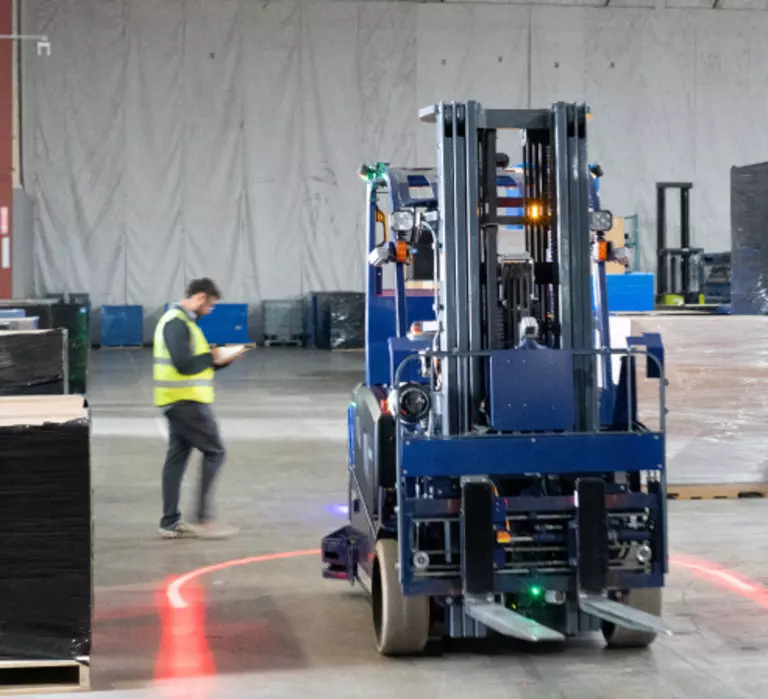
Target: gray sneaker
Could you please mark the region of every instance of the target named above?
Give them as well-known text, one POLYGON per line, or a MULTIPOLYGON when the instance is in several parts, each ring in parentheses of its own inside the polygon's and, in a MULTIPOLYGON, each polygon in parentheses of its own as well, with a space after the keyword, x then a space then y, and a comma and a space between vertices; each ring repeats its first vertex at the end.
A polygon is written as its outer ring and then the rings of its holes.
POLYGON ((208 522, 203 524, 186 525, 191 531, 193 535, 202 539, 225 539, 233 536, 240 532, 238 528, 232 526, 222 522, 208 522))
POLYGON ((194 536, 194 533, 191 527, 183 521, 180 521, 169 527, 160 527, 158 530, 159 535, 163 538, 169 539, 194 536))

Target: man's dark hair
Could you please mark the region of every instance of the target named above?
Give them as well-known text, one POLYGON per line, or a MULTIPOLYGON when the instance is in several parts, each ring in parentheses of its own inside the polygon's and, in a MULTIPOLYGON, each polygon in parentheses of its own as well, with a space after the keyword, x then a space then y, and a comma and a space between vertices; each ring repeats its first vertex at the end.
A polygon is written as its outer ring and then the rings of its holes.
POLYGON ((186 297, 189 298, 203 292, 206 296, 221 299, 221 294, 218 288, 212 280, 208 278, 193 279, 188 285, 186 291, 186 297))

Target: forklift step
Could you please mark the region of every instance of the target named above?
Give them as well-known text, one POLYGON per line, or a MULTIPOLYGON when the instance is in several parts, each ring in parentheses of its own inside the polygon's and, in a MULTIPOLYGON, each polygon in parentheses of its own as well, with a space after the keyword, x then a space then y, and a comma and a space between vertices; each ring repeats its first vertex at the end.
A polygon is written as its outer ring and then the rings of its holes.
POLYGON ((485 602, 465 601, 465 610, 468 616, 501 634, 530 642, 561 642, 566 639, 562 634, 539 623, 510 610, 497 603, 491 602, 485 602))
POLYGON ((355 531, 348 525, 337 530, 322 539, 321 558, 326 567, 323 572, 323 577, 327 579, 344 580, 353 581, 357 565, 355 544, 357 536, 355 531))
POLYGON ((618 626, 640 631, 672 635, 672 633, 661 618, 615 601, 593 595, 582 595, 579 600, 579 605, 582 611, 586 613, 618 626))

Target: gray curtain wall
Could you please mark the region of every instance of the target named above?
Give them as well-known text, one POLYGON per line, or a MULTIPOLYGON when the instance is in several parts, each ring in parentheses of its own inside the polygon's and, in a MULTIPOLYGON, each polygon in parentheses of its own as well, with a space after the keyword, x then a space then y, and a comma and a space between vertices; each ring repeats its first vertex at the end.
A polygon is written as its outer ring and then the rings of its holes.
POLYGON ((768 13, 687 11, 458 3, 325 2, 320 0, 24 0, 24 31, 50 34, 52 57, 37 57, 34 44, 25 46, 23 61, 24 157, 25 186, 34 203, 35 292, 90 291, 95 303, 142 304, 151 313, 179 295, 186 279, 204 274, 217 279, 230 301, 247 302, 295 297, 310 290, 363 289, 364 188, 355 173, 362 160, 385 159, 404 166, 434 163, 432 127, 418 123, 417 108, 440 99, 476 99, 491 107, 545 106, 555 100, 585 100, 592 106, 591 157, 604 165, 603 202, 618 215, 640 214, 644 267, 653 266, 655 180, 692 180, 693 242, 713 251, 729 249, 729 167, 768 158, 768 13))

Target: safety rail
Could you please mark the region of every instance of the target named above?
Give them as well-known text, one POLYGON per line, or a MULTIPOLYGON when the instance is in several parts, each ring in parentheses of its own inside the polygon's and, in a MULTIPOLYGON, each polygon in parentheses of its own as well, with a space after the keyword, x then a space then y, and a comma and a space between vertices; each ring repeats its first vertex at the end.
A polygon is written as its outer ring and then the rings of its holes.
MULTIPOLYGON (((401 581, 407 594, 447 593, 455 587, 460 564, 454 547, 459 538, 460 492, 431 493, 416 484, 423 481, 418 468, 404 470, 401 460, 404 440, 425 447, 418 452, 424 456, 436 450, 446 457, 446 442, 452 443, 454 451, 470 438, 490 445, 496 441, 512 446, 532 442, 542 446, 550 437, 556 440, 572 437, 578 441, 607 439, 604 451, 616 453, 616 446, 632 462, 634 449, 625 451, 628 444, 614 445, 612 441, 630 438, 660 440, 665 431, 665 389, 667 384, 662 360, 646 347, 631 346, 623 349, 567 350, 549 350, 593 358, 596 428, 590 431, 524 434, 486 434, 475 432, 442 436, 433 434, 408 435, 398 411, 393 411, 397 425, 396 442, 399 502, 397 521, 399 535, 398 558, 401 568, 401 581), (640 427, 633 409, 633 382, 631 372, 627 377, 627 430, 601 431, 597 360, 609 361, 615 357, 627 357, 630 372, 635 370, 637 359, 645 355, 656 371, 652 377, 659 380, 659 432, 640 427), (437 526, 444 529, 436 548, 441 552, 433 556, 418 538, 423 526, 437 526), (425 552, 438 567, 414 565, 413 555, 424 557, 425 552), (433 437, 432 449, 426 450, 433 437)), ((607 507, 610 517, 631 520, 640 512, 650 513, 662 526, 632 533, 626 523, 619 528, 628 540, 633 536, 650 543, 657 554, 647 565, 628 567, 618 559, 618 549, 625 546, 625 542, 617 541, 612 549, 609 564, 609 579, 611 586, 619 588, 658 584, 666 568, 666 513, 663 504, 666 499, 666 474, 663 462, 648 465, 641 492, 610 493, 607 507)), ((573 569, 567 559, 550 552, 537 550, 540 542, 522 546, 517 542, 521 554, 545 553, 558 564, 550 571, 538 560, 513 563, 512 558, 496 571, 497 589, 513 592, 525 583, 521 580, 534 571, 547 574, 551 589, 567 589, 573 569)), ((574 496, 533 496, 500 496, 499 502, 506 521, 517 528, 512 519, 520 517, 532 526, 542 518, 562 517, 564 522, 574 517, 574 496)), ((494 351, 471 352, 423 350, 405 357, 396 368, 394 388, 398 387, 405 367, 415 359, 449 359, 456 360, 493 356, 494 351)), ((446 482, 458 476, 447 469, 438 480, 446 482)), ((578 476, 575 471, 565 470, 563 476, 578 476)), ((560 539, 547 544, 562 546, 560 539)), ((605 471, 623 470, 608 466, 605 471)), ((522 350, 530 353, 542 350, 522 350)), ((507 544, 505 556, 510 556, 507 544)), ((435 390, 433 377, 430 387, 435 390)), ((663 456, 663 439, 660 448, 663 456)))
MULTIPOLYGON (((664 434, 666 430, 666 388, 668 383, 665 377, 663 362, 647 348, 632 347, 617 349, 597 348, 592 350, 578 350, 541 348, 541 350, 518 350, 524 352, 544 351, 569 353, 574 357, 589 357, 595 360, 610 361, 614 356, 630 358, 628 364, 633 372, 635 363, 631 360, 643 356, 652 361, 658 373, 659 390, 658 395, 659 419, 659 433, 664 434)), ((504 350, 458 351, 421 350, 405 357, 398 365, 395 372, 393 387, 395 391, 401 383, 401 378, 406 365, 417 359, 433 359, 466 360, 476 358, 489 358, 504 350)), ((594 362, 592 374, 593 378, 591 388, 596 399, 593 404, 595 429, 564 432, 564 434, 595 434, 606 433, 601 427, 600 410, 600 393, 599 378, 603 372, 597 371, 597 361, 594 362)), ((633 410, 634 399, 632 378, 630 374, 627 381, 627 432, 646 432, 635 428, 638 415, 633 410)), ((395 411, 395 419, 398 425, 398 435, 403 422, 399 413, 395 411)), ((449 436, 477 436, 477 432, 471 431, 449 436)), ((434 375, 431 375, 430 389, 433 394, 437 390, 434 383, 434 375)), ((618 384, 604 389, 612 392, 618 389, 618 384)), ((430 421, 430 431, 427 436, 436 436, 432 430, 432 421, 430 421)))

